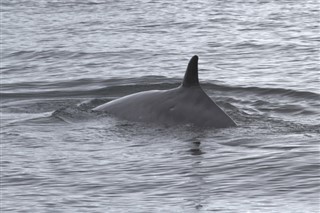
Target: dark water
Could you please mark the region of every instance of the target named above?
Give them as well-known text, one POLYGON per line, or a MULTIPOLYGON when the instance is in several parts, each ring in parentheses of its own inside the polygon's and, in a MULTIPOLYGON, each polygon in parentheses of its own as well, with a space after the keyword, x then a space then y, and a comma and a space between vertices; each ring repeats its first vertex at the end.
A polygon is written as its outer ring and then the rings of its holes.
POLYGON ((320 212, 319 145, 320 135, 319 2, 315 0, 247 1, 98 1, 32 1, 14 1, 2 0, 1 5, 1 212, 224 212, 254 213, 259 212, 320 212), (104 115, 91 113, 91 108, 124 95, 144 90, 173 88, 179 85, 189 58, 195 54, 199 55, 200 80, 205 91, 240 125, 236 128, 222 129, 198 129, 189 125, 170 128, 140 123, 132 123, 104 115))

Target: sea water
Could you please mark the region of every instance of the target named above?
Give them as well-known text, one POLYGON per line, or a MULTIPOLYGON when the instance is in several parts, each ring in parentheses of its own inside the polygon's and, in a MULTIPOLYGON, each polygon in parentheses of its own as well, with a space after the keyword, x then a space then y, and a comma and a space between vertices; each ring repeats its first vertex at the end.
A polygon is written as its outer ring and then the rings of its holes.
POLYGON ((138 212, 189 212, 256 213, 260 212, 315 213, 320 211, 319 148, 320 132, 319 41, 319 2, 315 0, 294 0, 266 1, 260 0, 236 1, 175 0, 169 1, 143 0, 121 1, 93 0, 37 0, 1 0, 1 207, 1 212, 138 212), (106 115, 93 113, 91 109, 106 102, 138 91, 173 88, 180 85, 188 61, 194 54, 199 56, 199 77, 202 87, 210 97, 234 119, 239 127, 223 129, 201 129, 188 125, 170 127, 125 121, 106 115))

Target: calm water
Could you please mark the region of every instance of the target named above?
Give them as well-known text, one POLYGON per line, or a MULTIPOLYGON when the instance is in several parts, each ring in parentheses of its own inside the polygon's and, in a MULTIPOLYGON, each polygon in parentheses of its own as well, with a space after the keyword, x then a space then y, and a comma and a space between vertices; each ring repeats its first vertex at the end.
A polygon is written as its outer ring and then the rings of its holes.
POLYGON ((268 212, 307 213, 320 211, 319 147, 320 133, 320 82, 319 59, 320 55, 319 1, 313 0, 249 1, 197 1, 183 0, 161 1, 134 0, 130 1, 96 1, 1 0, 1 212, 196 212, 249 213, 268 212), (236 128, 222 129, 200 129, 190 126, 183 126, 171 128, 139 123, 132 123, 104 115, 97 115, 90 111, 93 107, 121 96, 143 90, 172 88, 179 85, 190 57, 195 54, 199 55, 200 79, 205 90, 240 126, 236 128))

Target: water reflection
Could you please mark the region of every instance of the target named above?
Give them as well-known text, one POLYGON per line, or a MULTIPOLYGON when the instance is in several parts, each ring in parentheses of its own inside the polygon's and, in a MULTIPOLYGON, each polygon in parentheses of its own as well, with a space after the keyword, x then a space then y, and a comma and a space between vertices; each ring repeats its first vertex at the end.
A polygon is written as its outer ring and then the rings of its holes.
POLYGON ((192 138, 194 139, 189 140, 189 146, 192 146, 188 150, 190 162, 190 166, 188 174, 189 181, 186 187, 189 187, 189 195, 185 197, 185 201, 186 199, 194 209, 199 210, 203 208, 204 201, 208 198, 207 194, 206 181, 205 182, 206 174, 205 169, 203 166, 203 154, 205 154, 206 153, 202 151, 201 147, 201 143, 200 139, 196 138, 192 138))
POLYGON ((190 150, 188 151, 192 154, 190 155, 201 155, 205 153, 201 150, 200 146, 201 144, 201 142, 199 141, 194 141, 193 143, 192 141, 192 146, 190 150))

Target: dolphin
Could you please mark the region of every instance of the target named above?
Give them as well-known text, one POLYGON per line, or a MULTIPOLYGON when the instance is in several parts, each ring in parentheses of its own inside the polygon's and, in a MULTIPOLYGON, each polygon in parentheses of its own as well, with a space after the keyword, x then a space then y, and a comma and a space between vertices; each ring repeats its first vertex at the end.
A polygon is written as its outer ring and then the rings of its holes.
POLYGON ((199 127, 204 127, 223 128, 236 126, 236 123, 204 92, 199 83, 198 76, 198 56, 194 55, 190 60, 182 83, 179 87, 167 90, 155 90, 139 92, 119 98, 101 105, 93 109, 93 111, 104 112, 126 120, 133 121, 162 124, 170 126, 174 125, 189 124, 199 127))

